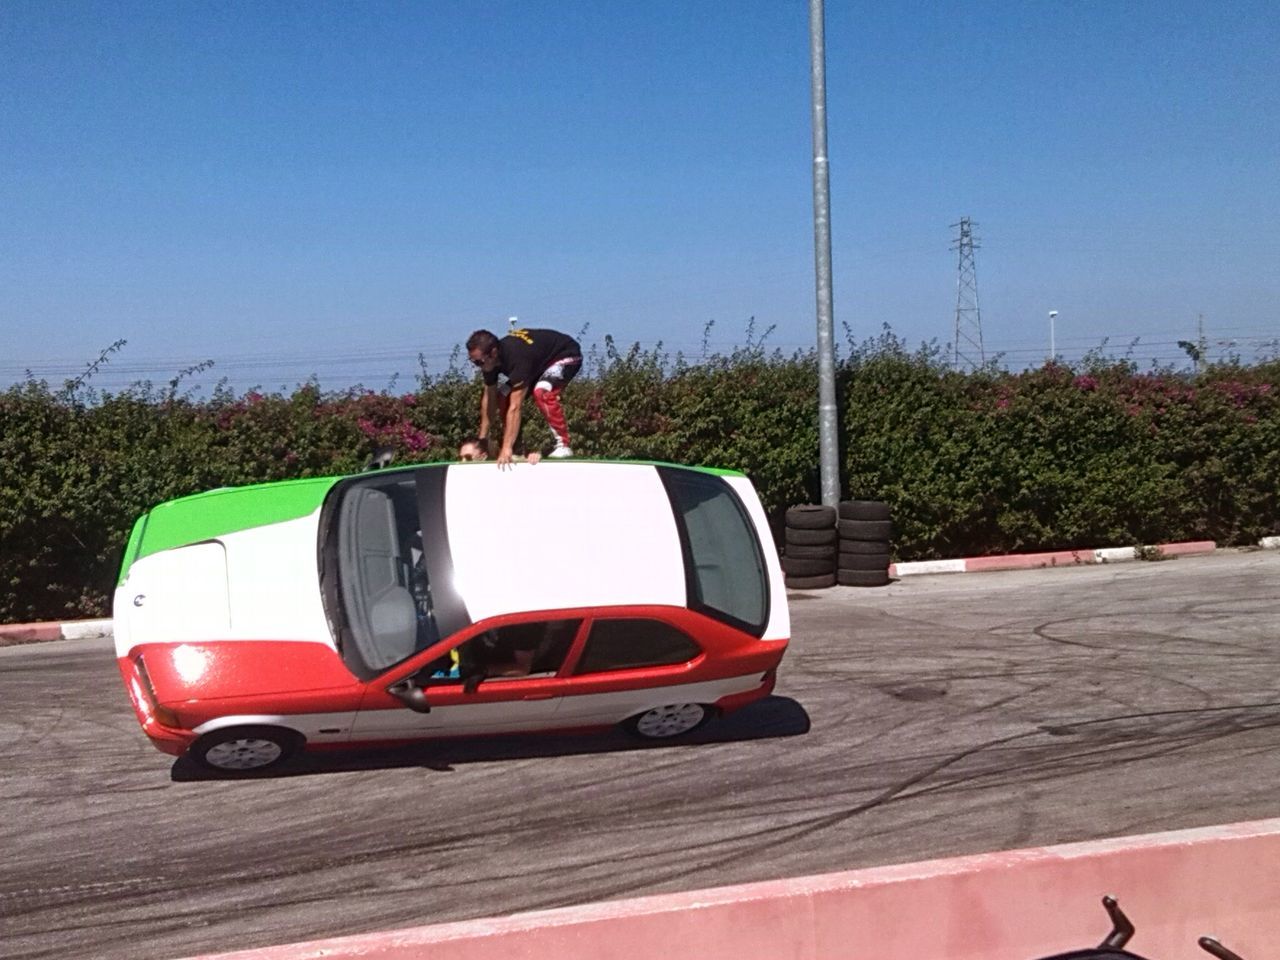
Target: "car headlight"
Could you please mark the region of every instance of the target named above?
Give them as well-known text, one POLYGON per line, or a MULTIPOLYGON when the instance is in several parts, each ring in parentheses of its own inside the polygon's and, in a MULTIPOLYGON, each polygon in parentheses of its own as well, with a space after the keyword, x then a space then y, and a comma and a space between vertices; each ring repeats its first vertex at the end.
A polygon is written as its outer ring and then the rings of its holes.
POLYGON ((154 719, 160 724, 167 727, 181 729, 181 723, 175 711, 160 704, 142 655, 138 653, 132 658, 140 683, 140 690, 144 694, 145 704, 154 719))

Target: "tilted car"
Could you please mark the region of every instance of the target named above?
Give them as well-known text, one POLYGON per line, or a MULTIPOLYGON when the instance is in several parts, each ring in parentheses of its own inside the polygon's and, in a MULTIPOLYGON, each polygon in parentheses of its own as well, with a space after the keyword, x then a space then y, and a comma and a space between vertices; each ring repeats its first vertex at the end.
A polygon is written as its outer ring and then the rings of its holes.
POLYGON ((216 490, 160 504, 137 521, 127 545, 114 601, 114 635, 119 669, 143 730, 159 749, 222 771, 266 769, 305 749, 377 745, 432 738, 622 726, 643 738, 670 738, 770 694, 791 631, 782 574, 759 499, 747 477, 734 472, 649 463, 560 461, 501 470, 492 464, 430 464, 334 478, 307 479, 216 490))

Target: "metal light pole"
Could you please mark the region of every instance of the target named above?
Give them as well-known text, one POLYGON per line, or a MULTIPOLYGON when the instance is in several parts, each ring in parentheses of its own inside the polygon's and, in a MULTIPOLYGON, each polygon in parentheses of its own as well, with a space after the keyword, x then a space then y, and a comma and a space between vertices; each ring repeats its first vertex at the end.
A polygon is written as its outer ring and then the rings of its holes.
POLYGON ((1059 312, 1056 310, 1051 310, 1048 314, 1050 326, 1051 346, 1049 358, 1050 362, 1055 361, 1056 357, 1055 322, 1059 312))
POLYGON ((811 72, 813 134, 813 174, 815 278, 817 313, 817 351, 819 382, 819 437, 821 494, 823 505, 835 506, 840 498, 834 347, 830 222, 829 171, 827 148, 824 17, 823 0, 810 0, 811 72))

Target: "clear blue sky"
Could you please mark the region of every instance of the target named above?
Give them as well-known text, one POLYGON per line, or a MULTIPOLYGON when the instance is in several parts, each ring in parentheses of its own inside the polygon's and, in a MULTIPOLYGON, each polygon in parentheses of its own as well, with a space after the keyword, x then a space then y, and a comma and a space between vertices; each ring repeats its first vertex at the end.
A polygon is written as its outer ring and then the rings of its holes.
MULTIPOLYGON (((105 3, 4 0, 0 5, 0 384, 21 378, 25 367, 58 382, 119 337, 130 343, 96 382, 110 389, 210 358, 235 387, 291 385, 315 371, 325 387, 412 379, 419 350, 437 367, 473 327, 523 323, 696 351, 709 320, 715 345, 742 341, 749 316, 784 349, 813 343, 814 316, 808 20, 806 0, 505 0, 332 3, 105 3)), ((911 342, 952 338, 957 283, 951 224, 966 215, 978 222, 977 270, 986 349, 1021 367, 1048 352, 1048 310, 1058 309, 1057 346, 1070 360, 1109 336, 1114 347, 1141 335, 1135 359, 1180 357, 1173 340, 1193 337, 1201 313, 1211 340, 1235 339, 1245 357, 1280 333, 1280 11, 1274 2, 827 2, 827 63, 836 323, 871 336, 886 322, 911 342)))

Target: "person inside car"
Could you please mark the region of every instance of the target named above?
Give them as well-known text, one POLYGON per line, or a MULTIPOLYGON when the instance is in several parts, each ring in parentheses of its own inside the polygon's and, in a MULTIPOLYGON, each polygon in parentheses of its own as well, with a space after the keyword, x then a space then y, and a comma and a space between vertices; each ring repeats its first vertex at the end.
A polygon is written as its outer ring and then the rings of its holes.
MULTIPOLYGON (((475 462, 488 460, 488 443, 477 436, 473 435, 465 438, 458 448, 458 460, 465 462, 475 462)), ((534 451, 525 456, 517 454, 512 459, 517 460, 523 460, 531 465, 539 462, 541 458, 540 452, 534 451)))

